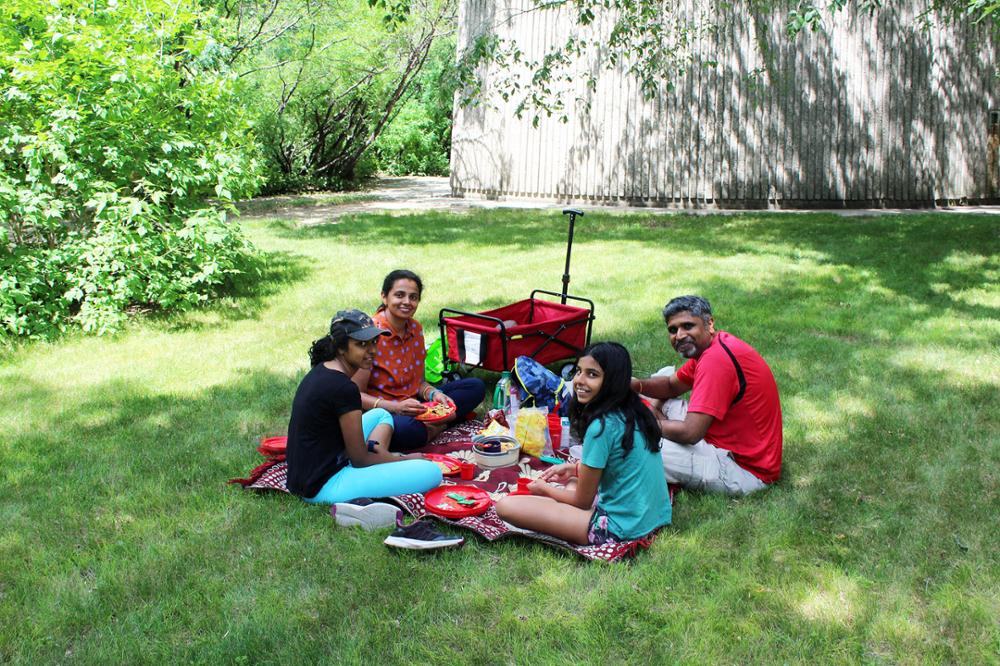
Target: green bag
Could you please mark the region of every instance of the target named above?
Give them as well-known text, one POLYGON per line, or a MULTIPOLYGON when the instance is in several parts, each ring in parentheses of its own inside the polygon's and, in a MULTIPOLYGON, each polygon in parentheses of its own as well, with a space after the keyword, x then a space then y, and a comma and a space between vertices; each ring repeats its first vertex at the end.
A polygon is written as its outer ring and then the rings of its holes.
POLYGON ((427 348, 425 360, 425 378, 428 383, 436 384, 441 381, 444 369, 441 339, 436 340, 427 348))

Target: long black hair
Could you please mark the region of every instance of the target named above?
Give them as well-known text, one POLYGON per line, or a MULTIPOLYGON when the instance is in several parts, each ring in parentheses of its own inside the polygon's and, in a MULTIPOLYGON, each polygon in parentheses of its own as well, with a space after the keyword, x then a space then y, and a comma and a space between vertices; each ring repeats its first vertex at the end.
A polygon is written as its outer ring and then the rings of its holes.
MULTIPOLYGON (((396 281, 403 279, 412 280, 417 286, 418 295, 422 296, 423 286, 421 278, 412 271, 404 269, 396 269, 391 272, 384 278, 381 291, 383 297, 388 295, 392 289, 396 281)), ((382 312, 387 308, 384 304, 380 304, 375 312, 382 312)))
POLYGON ((325 336, 313 342, 309 351, 310 363, 312 367, 324 362, 334 360, 339 352, 347 347, 348 343, 348 337, 346 332, 338 330, 332 331, 325 336))
POLYGON ((584 349, 580 356, 593 358, 604 372, 603 381, 599 392, 586 405, 579 403, 574 393, 569 409, 572 433, 582 441, 589 426, 595 420, 600 420, 602 433, 607 415, 619 411, 626 424, 621 446, 627 453, 634 446, 634 432, 637 427, 645 439, 647 449, 653 452, 660 451, 660 429, 654 416, 631 387, 632 365, 629 353, 621 344, 614 342, 598 342, 584 349))

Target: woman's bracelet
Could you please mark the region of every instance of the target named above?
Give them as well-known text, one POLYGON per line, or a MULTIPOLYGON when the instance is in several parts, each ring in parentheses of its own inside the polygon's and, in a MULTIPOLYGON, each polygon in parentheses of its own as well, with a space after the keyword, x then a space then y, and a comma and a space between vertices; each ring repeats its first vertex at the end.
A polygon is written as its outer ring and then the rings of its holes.
POLYGON ((580 475, 579 472, 579 468, 580 464, 578 461, 575 466, 575 474, 578 479, 580 475))
POLYGON ((372 409, 376 409, 382 401, 382 398, 376 398, 376 399, 372 407, 372 409))
POLYGON ((643 394, 643 384, 641 380, 638 381, 639 384, 639 388, 638 392, 639 394, 643 394))

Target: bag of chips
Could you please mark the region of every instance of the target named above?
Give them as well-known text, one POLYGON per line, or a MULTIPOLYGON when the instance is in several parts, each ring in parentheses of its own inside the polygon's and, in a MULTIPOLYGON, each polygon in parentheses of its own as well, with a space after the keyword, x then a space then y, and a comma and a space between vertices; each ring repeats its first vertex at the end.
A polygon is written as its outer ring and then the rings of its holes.
POLYGON ((552 450, 549 442, 548 425, 547 417, 549 409, 544 408, 522 408, 518 411, 515 423, 513 427, 513 435, 521 445, 522 452, 536 457, 541 456, 546 449, 552 450))

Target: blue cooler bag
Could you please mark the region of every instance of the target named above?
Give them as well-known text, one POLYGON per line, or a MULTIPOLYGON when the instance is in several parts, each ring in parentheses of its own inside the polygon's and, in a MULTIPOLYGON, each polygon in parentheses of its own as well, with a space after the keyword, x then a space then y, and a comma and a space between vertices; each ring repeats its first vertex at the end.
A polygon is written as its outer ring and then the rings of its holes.
POLYGON ((568 415, 568 408, 572 393, 569 383, 529 356, 517 356, 512 373, 522 407, 547 407, 550 413, 554 413, 556 402, 560 403, 558 413, 562 416, 568 415))

